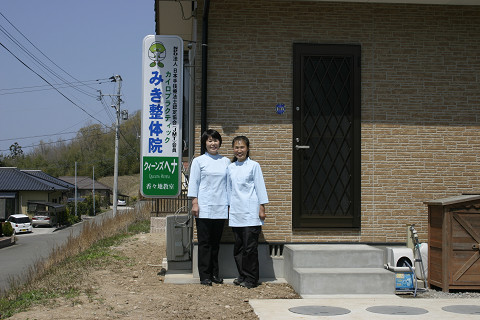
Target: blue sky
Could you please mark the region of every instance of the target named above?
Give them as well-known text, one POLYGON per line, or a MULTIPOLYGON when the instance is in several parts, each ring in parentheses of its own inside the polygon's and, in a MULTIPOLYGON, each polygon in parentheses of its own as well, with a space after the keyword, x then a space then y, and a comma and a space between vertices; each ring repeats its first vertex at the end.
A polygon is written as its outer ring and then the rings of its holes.
POLYGON ((22 0, 1 0, 0 5, 0 41, 7 49, 0 45, 0 154, 9 155, 9 146, 16 142, 28 153, 42 140, 47 143, 63 139, 71 139, 79 129, 90 124, 98 123, 109 127, 114 121, 114 111, 111 98, 105 95, 104 103, 97 100, 99 89, 104 95, 116 94, 116 85, 107 79, 114 75, 120 75, 122 79, 122 107, 132 113, 141 107, 142 80, 141 59, 143 37, 155 32, 154 0, 22 0), (22 63, 28 66, 62 92, 63 96, 22 63), (61 85, 67 81, 69 86, 61 85))

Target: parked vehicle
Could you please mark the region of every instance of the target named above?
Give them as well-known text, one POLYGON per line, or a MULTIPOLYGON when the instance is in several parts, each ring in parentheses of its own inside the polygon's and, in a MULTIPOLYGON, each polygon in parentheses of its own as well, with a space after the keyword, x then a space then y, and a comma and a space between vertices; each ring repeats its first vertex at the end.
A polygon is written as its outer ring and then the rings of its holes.
POLYGON ((15 214, 10 216, 7 220, 7 221, 11 223, 13 229, 14 229, 15 233, 32 232, 33 230, 32 224, 30 219, 27 215, 21 214, 15 214))
POLYGON ((52 227, 56 225, 57 225, 57 218, 55 214, 56 213, 51 213, 47 211, 37 211, 32 218, 32 223, 33 227, 43 226, 47 226, 52 227))
POLYGON ((52 226, 65 225, 68 223, 67 220, 66 205, 57 203, 42 201, 28 201, 28 212, 32 217, 32 223, 34 227, 41 226, 39 225, 52 226))
POLYGON ((125 206, 126 205, 126 201, 124 200, 118 200, 117 205, 120 206, 125 206))

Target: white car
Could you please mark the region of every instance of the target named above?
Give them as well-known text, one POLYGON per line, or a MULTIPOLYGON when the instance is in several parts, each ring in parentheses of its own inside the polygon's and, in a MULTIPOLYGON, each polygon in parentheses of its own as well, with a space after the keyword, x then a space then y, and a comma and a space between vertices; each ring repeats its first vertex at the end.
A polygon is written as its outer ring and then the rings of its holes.
POLYGON ((117 203, 118 206, 125 206, 126 205, 126 201, 124 200, 118 200, 117 203))
POLYGON ((37 211, 32 218, 32 225, 33 227, 42 226, 54 227, 57 223, 57 219, 55 213, 51 214, 47 211, 37 211))
POLYGON ((21 214, 15 214, 10 216, 7 220, 7 221, 11 223, 13 229, 14 229, 15 233, 32 232, 33 230, 32 224, 30 219, 27 215, 21 214))

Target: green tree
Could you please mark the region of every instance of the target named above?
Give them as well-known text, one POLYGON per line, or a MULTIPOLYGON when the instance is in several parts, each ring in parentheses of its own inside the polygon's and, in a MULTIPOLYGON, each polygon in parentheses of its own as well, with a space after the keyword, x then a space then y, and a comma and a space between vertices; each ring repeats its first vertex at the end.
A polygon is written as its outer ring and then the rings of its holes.
POLYGON ((140 135, 140 130, 141 114, 139 111, 134 113, 130 116, 129 120, 121 124, 120 129, 120 136, 119 167, 119 175, 129 175, 139 173, 140 169, 139 167, 140 145, 139 137, 140 135))
POLYGON ((24 153, 23 152, 22 147, 17 143, 19 142, 16 142, 9 147, 10 152, 10 156, 12 159, 16 159, 23 156, 24 153))
MULTIPOLYGON (((20 169, 38 169, 53 176, 73 176, 75 172, 75 163, 77 163, 77 175, 92 176, 92 167, 95 167, 95 177, 113 176, 114 172, 114 166, 115 126, 105 127, 99 124, 89 124, 78 131, 74 139, 68 142, 60 140, 56 141, 42 141, 28 153, 24 153, 22 148, 17 142, 10 147, 10 156, 0 155, 0 166, 14 166, 20 169)), ((122 122, 120 126, 119 155, 119 175, 130 175, 138 173, 140 169, 139 159, 140 149, 140 142, 139 137, 140 131, 141 113, 138 111, 131 114, 129 119, 122 122)))

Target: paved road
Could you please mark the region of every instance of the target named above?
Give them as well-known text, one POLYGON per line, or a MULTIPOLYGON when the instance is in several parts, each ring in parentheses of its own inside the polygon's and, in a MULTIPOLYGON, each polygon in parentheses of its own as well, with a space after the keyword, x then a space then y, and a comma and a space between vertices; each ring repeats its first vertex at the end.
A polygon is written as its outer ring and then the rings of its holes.
MULTIPOLYGON (((113 211, 108 211, 99 215, 64 229, 58 229, 43 227, 34 228, 33 233, 27 234, 18 234, 16 244, 11 246, 0 249, 0 293, 6 291, 11 285, 13 279, 23 279, 34 266, 35 263, 48 257, 54 249, 62 245, 67 242, 69 236, 75 237, 79 235, 85 224, 94 221, 98 224, 102 224, 102 220, 113 215, 113 211)), ((120 210, 132 209, 128 207, 122 207, 117 209, 120 210)))
POLYGON ((20 279, 30 271, 38 260, 42 260, 48 257, 55 247, 60 246, 65 243, 70 235, 78 235, 83 224, 79 223, 71 227, 58 230, 42 227, 34 228, 33 233, 27 234, 16 234, 17 241, 14 245, 0 249, 0 292, 7 290, 10 286, 13 279, 20 279))

